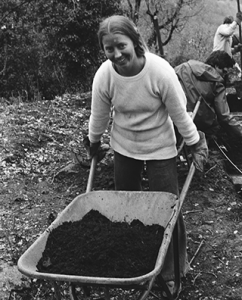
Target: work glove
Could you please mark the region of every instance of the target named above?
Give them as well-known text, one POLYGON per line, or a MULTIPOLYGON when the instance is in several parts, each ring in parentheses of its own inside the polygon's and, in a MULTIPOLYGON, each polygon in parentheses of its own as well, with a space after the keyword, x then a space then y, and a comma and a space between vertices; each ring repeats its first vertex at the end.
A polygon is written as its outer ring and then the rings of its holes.
POLYGON ((87 152, 88 159, 90 159, 90 160, 95 156, 97 156, 97 160, 98 162, 102 160, 105 156, 107 151, 109 148, 110 147, 101 147, 101 143, 100 141, 96 143, 91 143, 87 135, 83 140, 83 144, 87 152))
POLYGON ((237 12, 235 20, 236 21, 239 26, 242 20, 242 12, 237 12))
POLYGON ((202 172, 204 171, 204 167, 206 164, 208 157, 208 147, 204 132, 198 131, 200 138, 200 140, 195 144, 189 147, 190 150, 192 155, 194 166, 195 164, 196 169, 202 172))

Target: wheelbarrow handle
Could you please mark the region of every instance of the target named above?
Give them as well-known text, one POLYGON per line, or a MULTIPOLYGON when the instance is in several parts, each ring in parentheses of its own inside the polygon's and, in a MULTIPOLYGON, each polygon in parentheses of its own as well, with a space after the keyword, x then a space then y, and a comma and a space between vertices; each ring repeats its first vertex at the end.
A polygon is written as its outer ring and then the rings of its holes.
POLYGON ((179 213, 182 207, 187 194, 194 174, 196 169, 194 164, 192 161, 191 167, 190 165, 189 171, 184 184, 182 189, 180 193, 179 200, 180 205, 179 208, 179 213))
POLYGON ((94 177, 97 163, 97 156, 94 156, 92 159, 90 168, 88 180, 87 184, 86 193, 91 191, 93 186, 94 177))

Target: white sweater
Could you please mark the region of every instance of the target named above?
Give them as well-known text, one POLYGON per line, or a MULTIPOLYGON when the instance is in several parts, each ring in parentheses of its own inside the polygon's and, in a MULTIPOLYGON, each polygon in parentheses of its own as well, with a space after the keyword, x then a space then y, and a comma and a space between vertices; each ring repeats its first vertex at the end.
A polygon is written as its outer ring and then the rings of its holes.
POLYGON ((231 49, 232 43, 232 36, 236 30, 237 24, 234 20, 231 24, 222 24, 218 27, 214 37, 213 47, 213 51, 221 50, 227 52, 231 57, 232 55, 231 49))
POLYGON ((200 139, 195 125, 186 111, 186 98, 182 88, 174 71, 167 61, 156 55, 151 53, 145 53, 146 62, 144 67, 140 73, 131 77, 125 77, 118 74, 113 67, 111 61, 107 60, 100 67, 96 73, 93 81, 91 114, 89 122, 89 138, 91 142, 98 142, 106 128, 110 117, 110 109, 113 104, 113 123, 111 133, 111 147, 117 152, 123 155, 137 159, 144 160, 167 159, 177 156, 176 141, 173 124, 173 121, 188 146, 194 144, 200 139))

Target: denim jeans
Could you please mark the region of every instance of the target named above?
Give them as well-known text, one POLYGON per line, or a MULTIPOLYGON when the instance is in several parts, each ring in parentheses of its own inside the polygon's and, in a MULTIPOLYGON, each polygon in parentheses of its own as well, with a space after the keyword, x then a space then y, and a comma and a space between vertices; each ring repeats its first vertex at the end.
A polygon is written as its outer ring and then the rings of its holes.
MULTIPOLYGON (((146 164, 146 168, 150 191, 170 192, 178 196, 179 192, 178 185, 176 157, 170 159, 160 160, 150 160, 145 162, 124 156, 114 151, 114 166, 115 188, 116 190, 137 191, 142 191, 142 175, 144 168, 144 164, 146 164)), ((178 231, 179 257, 181 276, 185 275, 187 266, 186 243, 186 230, 182 214, 180 214, 177 221, 178 231)), ((173 246, 173 242, 171 242, 167 252, 164 265, 161 272, 162 277, 165 281, 174 280, 174 267, 173 246)))

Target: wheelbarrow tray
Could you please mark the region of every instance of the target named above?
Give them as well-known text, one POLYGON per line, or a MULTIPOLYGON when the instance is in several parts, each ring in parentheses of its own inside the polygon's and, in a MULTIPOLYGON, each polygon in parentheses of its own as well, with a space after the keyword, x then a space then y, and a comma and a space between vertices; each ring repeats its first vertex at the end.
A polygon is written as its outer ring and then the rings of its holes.
POLYGON ((61 212, 55 220, 25 252, 20 258, 18 262, 18 268, 20 272, 29 277, 53 281, 64 281, 80 283, 81 284, 121 286, 142 284, 150 280, 161 272, 164 262, 166 253, 171 240, 172 234, 177 218, 179 210, 179 202, 177 196, 170 193, 162 192, 143 192, 111 191, 92 191, 78 196, 61 212), (92 209, 98 211, 112 221, 123 222, 129 223, 136 219, 140 220, 145 225, 157 224, 164 227, 164 233, 161 245, 158 254, 154 268, 151 272, 138 277, 126 278, 112 278, 100 277, 80 276, 64 274, 58 274, 38 272, 37 268, 37 264, 41 257, 46 245, 49 234, 55 228, 59 226, 64 222, 69 221, 79 221, 92 209))

